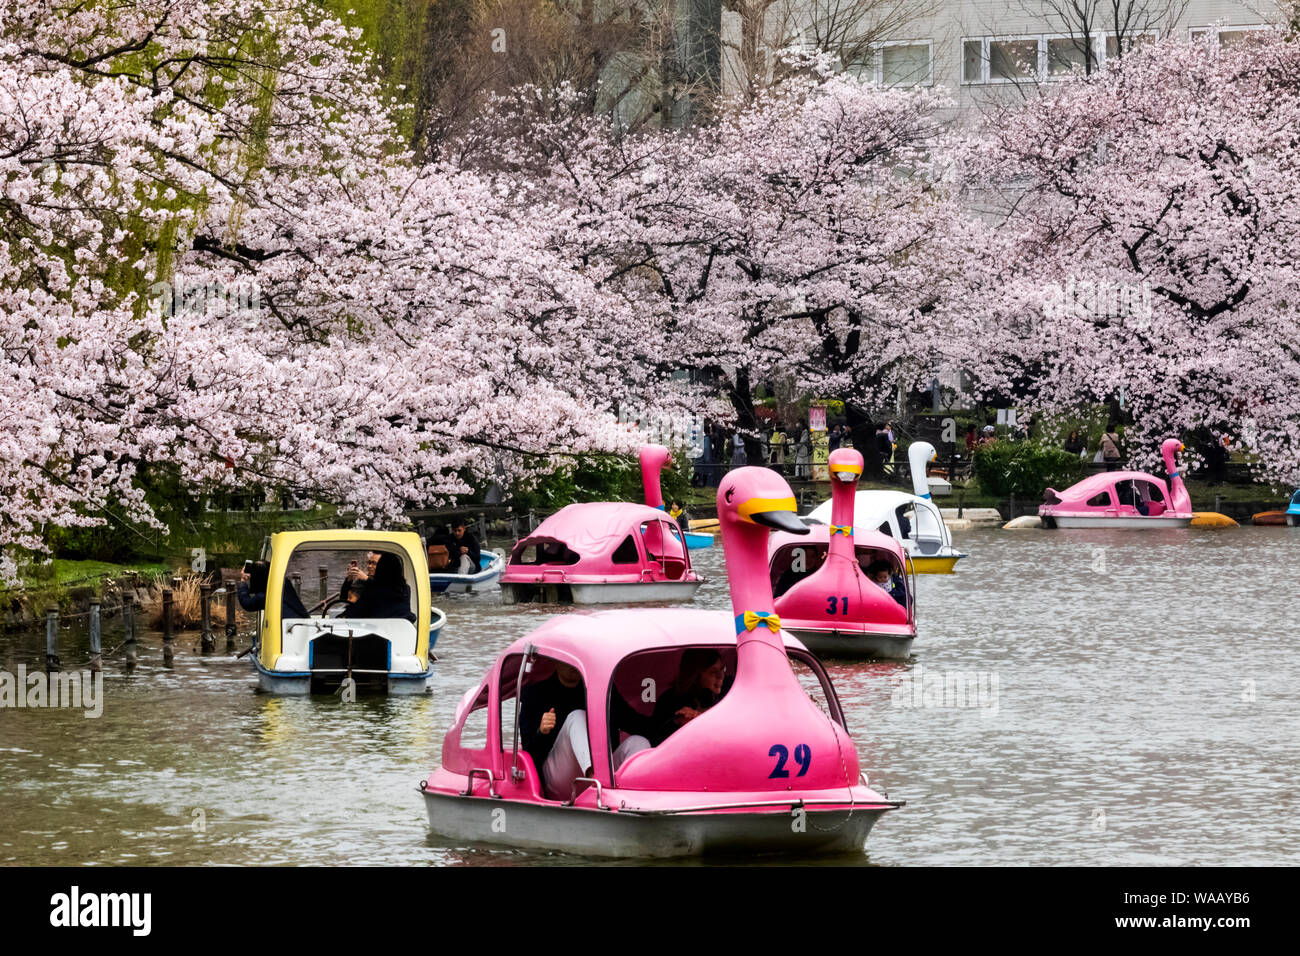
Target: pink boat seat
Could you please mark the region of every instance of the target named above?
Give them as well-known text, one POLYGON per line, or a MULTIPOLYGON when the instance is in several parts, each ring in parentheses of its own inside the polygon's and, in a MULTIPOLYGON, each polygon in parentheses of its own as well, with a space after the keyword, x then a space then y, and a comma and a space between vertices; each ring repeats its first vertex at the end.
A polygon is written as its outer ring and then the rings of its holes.
POLYGON ((1153 517, 1161 515, 1165 512, 1166 508, 1164 503, 1153 498, 1148 504, 1148 515, 1153 517))

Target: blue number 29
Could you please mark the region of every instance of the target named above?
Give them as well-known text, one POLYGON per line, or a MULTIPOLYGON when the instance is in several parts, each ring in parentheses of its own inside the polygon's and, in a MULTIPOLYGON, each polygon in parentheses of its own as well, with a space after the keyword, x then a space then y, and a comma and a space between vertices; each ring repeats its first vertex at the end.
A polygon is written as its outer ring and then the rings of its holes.
MULTIPOLYGON (((789 778, 790 774, 786 767, 786 763, 790 755, 788 748, 780 744, 775 744, 769 750, 769 756, 777 758, 776 764, 769 775, 769 779, 789 778)), ((811 748, 805 744, 800 744, 795 747, 794 758, 800 769, 795 776, 802 777, 807 773, 812 759, 811 748)))

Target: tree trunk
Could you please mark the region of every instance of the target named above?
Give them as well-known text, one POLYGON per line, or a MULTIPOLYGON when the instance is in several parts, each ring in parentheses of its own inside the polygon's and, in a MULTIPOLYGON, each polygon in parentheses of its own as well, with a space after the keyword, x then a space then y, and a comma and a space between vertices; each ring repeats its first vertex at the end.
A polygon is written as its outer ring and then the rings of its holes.
POLYGON ((729 396, 733 409, 736 413, 738 427, 748 433, 744 440, 747 464, 758 465, 764 464, 757 417, 754 409, 751 383, 747 371, 738 368, 734 381, 729 390, 729 396))
POLYGON ((864 459, 864 476, 880 480, 884 477, 883 463, 875 439, 875 422, 860 409, 851 403, 846 402, 845 407, 847 421, 852 437, 853 447, 861 453, 864 459))

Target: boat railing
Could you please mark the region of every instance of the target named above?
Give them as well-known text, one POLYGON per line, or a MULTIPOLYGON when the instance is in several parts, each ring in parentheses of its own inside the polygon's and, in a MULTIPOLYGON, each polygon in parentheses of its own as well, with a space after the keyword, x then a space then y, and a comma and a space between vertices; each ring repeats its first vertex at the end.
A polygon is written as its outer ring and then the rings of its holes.
POLYGON ((578 784, 585 783, 593 785, 596 791, 596 805, 598 809, 605 810, 613 809, 602 802, 602 786, 599 780, 594 778, 582 777, 578 777, 572 782, 570 799, 564 803, 564 806, 573 806, 576 802, 578 794, 578 784))
POLYGON ((842 798, 826 799, 807 799, 791 797, 786 799, 694 805, 685 807, 657 808, 637 808, 623 807, 620 812, 644 816, 666 816, 690 813, 697 813, 741 809, 758 809, 766 807, 789 807, 793 808, 827 806, 847 807, 852 810, 860 806, 884 806, 892 809, 903 806, 905 802, 887 800, 873 801, 869 804, 859 804, 854 801, 842 798))
POLYGON ((472 768, 467 775, 467 785, 466 790, 461 793, 461 796, 472 796, 473 790, 473 780, 475 776, 480 775, 484 776, 488 784, 489 797, 499 798, 500 794, 496 791, 494 778, 490 769, 484 768, 472 768))

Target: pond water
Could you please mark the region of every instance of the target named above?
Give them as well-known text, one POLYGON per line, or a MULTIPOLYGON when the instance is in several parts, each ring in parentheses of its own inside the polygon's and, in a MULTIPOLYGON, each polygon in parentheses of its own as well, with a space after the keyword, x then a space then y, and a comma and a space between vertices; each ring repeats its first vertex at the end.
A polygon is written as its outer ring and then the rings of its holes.
MULTIPOLYGON (((1300 529, 1242 527, 1138 532, 977 530, 956 534, 968 554, 955 575, 919 578, 920 632, 908 663, 833 663, 829 666, 871 784, 908 804, 879 821, 864 853, 806 862, 837 864, 1293 864, 1300 834, 1295 772, 1300 760, 1300 529), (980 697, 963 702, 926 689, 959 674, 979 678, 980 697)), ((220 653, 203 657, 194 631, 181 635, 172 667, 164 667, 160 634, 142 636, 139 665, 128 675, 118 654, 106 661, 103 715, 91 720, 75 709, 0 709, 0 864, 584 864, 589 860, 554 854, 454 846, 430 835, 417 785, 434 765, 456 702, 509 641, 544 621, 556 608, 500 605, 491 593, 439 598, 449 622, 438 643, 435 691, 424 698, 276 698, 257 693, 250 663, 220 653)), ((44 660, 44 632, 0 635, 0 670, 37 669, 44 660)), ((709 580, 695 604, 727 608, 721 550, 692 553, 709 580)), ((60 638, 65 670, 87 660, 86 636, 76 621, 60 638)), ((119 644, 120 622, 106 622, 104 649, 119 644)))

